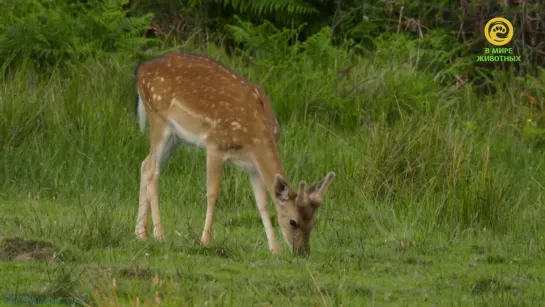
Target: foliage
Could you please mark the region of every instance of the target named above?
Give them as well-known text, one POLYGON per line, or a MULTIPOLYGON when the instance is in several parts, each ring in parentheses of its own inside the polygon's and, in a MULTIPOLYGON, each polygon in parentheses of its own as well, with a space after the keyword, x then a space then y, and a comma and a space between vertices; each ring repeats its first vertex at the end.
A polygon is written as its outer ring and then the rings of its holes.
POLYGON ((298 29, 277 29, 271 22, 266 22, 259 26, 255 26, 251 23, 242 21, 239 17, 234 17, 237 21, 238 25, 226 25, 226 29, 235 42, 242 46, 241 51, 249 57, 265 61, 270 61, 275 64, 282 63, 293 59, 295 48, 290 48, 289 42, 294 39, 298 33, 298 29))
POLYGON ((18 0, 3 2, 2 7, 3 14, 0 25, 0 57, 7 59, 6 65, 12 61, 19 62, 24 59, 29 60, 41 67, 54 67, 68 62, 76 64, 90 57, 119 52, 134 51, 146 43, 147 39, 141 37, 143 30, 147 28, 152 16, 150 13, 139 17, 126 17, 127 10, 123 8, 128 0, 110 0, 106 1, 90 0, 85 2, 69 1, 35 0, 18 0))
POLYGON ((213 0, 217 3, 220 3, 224 6, 229 6, 242 13, 249 12, 258 16, 270 13, 286 14, 295 15, 293 14, 306 15, 316 13, 317 9, 310 4, 309 2, 300 0, 284 0, 272 1, 260 0, 256 1, 246 0, 213 0))
POLYGON ((542 30, 545 26, 545 6, 537 1, 523 1, 519 3, 508 1, 484 1, 476 0, 457 2, 446 0, 437 1, 367 0, 324 1, 292 0, 266 1, 194 0, 178 1, 162 0, 159 4, 146 0, 133 0, 132 3, 138 12, 155 12, 163 17, 158 20, 157 28, 163 28, 161 37, 166 38, 165 32, 169 33, 168 38, 178 35, 185 38, 198 31, 206 32, 206 39, 210 38, 210 33, 217 34, 222 39, 236 39, 230 26, 243 23, 260 25, 270 24, 266 27, 297 29, 297 41, 303 41, 322 30, 326 26, 331 28, 330 40, 341 45, 348 39, 352 40, 364 50, 371 51, 376 49, 375 42, 378 36, 405 33, 426 42, 430 48, 437 48, 449 55, 442 65, 460 61, 464 62, 471 61, 475 67, 463 77, 471 80, 482 79, 478 69, 503 68, 513 65, 486 63, 476 63, 475 57, 482 54, 485 47, 489 47, 483 35, 483 27, 491 17, 502 16, 512 21, 515 31, 512 44, 515 54, 522 54, 522 63, 516 67, 520 74, 534 71, 535 66, 545 66, 545 59, 542 55, 545 51, 545 34, 542 30), (181 18, 186 26, 176 27, 181 18))
POLYGON ((443 73, 439 78, 446 82, 461 80, 482 82, 487 70, 513 66, 504 64, 478 63, 474 59, 488 46, 482 34, 483 24, 493 16, 503 16, 514 22, 515 33, 512 45, 515 53, 521 55, 522 63, 516 66, 518 73, 535 72, 535 67, 545 65, 543 54, 545 46, 543 27, 545 5, 525 1, 519 4, 497 1, 486 3, 477 0, 458 2, 444 0, 407 2, 399 0, 386 1, 374 0, 317 1, 301 0, 256 1, 240 0, 155 0, 81 0, 68 2, 44 0, 3 1, 0 43, 0 55, 7 59, 22 59, 26 53, 38 63, 50 66, 58 60, 63 62, 70 58, 78 59, 116 50, 138 53, 147 40, 140 35, 153 35, 171 43, 191 39, 222 41, 230 53, 235 46, 251 53, 265 53, 278 52, 279 44, 293 45, 297 42, 303 42, 321 32, 325 26, 330 28, 328 39, 335 45, 342 46, 352 42, 364 55, 382 48, 376 45, 378 37, 404 33, 412 39, 412 45, 401 46, 401 42, 390 41, 399 47, 414 50, 415 42, 423 54, 428 50, 435 59, 426 60, 426 53, 420 56, 426 69, 434 69, 443 73), (157 16, 152 23, 151 14, 157 16))

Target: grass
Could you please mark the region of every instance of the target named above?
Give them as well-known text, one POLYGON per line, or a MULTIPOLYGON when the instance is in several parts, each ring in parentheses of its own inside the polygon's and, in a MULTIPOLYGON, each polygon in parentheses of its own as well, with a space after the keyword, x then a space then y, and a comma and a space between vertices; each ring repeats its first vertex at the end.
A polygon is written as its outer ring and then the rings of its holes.
MULTIPOLYGON (((506 90, 482 97, 470 83, 459 87, 437 82, 435 75, 399 54, 387 60, 340 58, 330 66, 267 64, 245 65, 241 58, 226 59, 210 46, 205 52, 221 59, 252 80, 263 84, 275 104, 282 130, 279 148, 290 182, 320 180, 330 169, 338 173, 319 212, 319 221, 311 238, 312 255, 310 259, 293 258, 286 250, 280 257, 269 256, 264 232, 246 175, 227 165, 214 223, 215 237, 212 246, 204 249, 198 242, 205 217, 204 152, 181 148, 161 174, 160 193, 161 214, 168 241, 164 243, 137 241, 133 235, 137 209, 140 164, 148 149, 148 135, 140 133, 134 114, 134 80, 128 77, 133 65, 121 56, 107 60, 82 63, 78 70, 44 75, 24 67, 4 79, 0 91, 0 176, 0 270, 0 287, 5 303, 25 297, 52 303, 61 298, 83 298, 88 304, 111 305, 141 304, 188 305, 306 305, 351 306, 374 305, 451 305, 470 306, 537 305, 544 300, 545 242, 543 235, 543 153, 538 141, 520 134, 530 110, 522 95, 540 76, 525 80, 509 78, 503 84, 488 84, 506 90), (353 66, 350 77, 338 77, 337 72, 349 64, 353 66)), ((304 56, 296 60, 305 64, 304 56)))

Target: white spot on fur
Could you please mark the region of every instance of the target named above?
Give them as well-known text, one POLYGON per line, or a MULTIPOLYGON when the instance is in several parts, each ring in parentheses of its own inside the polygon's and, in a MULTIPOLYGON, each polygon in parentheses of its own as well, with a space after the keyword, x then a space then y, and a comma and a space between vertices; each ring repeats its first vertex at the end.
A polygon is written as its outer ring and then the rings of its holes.
POLYGON ((241 127, 240 123, 239 123, 235 121, 231 123, 231 125, 233 128, 233 130, 237 130, 241 128, 241 127))

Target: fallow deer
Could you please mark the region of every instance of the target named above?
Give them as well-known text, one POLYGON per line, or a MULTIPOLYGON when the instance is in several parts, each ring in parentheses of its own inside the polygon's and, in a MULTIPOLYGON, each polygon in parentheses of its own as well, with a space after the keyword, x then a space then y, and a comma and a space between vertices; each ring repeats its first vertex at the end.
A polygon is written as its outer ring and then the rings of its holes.
POLYGON ((141 131, 145 130, 146 116, 150 125, 151 148, 149 155, 142 161, 138 214, 135 232, 138 239, 147 240, 147 226, 150 207, 153 221, 153 233, 156 240, 165 240, 159 212, 158 193, 159 172, 181 143, 206 150, 207 211, 201 241, 204 246, 208 246, 212 238, 212 224, 215 205, 219 194, 223 163, 229 161, 239 166, 248 173, 256 202, 264 226, 270 252, 277 255, 280 251, 267 209, 267 189, 274 200, 278 222, 284 237, 295 255, 310 255, 309 237, 316 220, 316 210, 336 174, 329 172, 325 178, 308 187, 302 180, 295 192, 286 180, 276 143, 279 139, 280 131, 270 100, 262 89, 220 63, 207 57, 182 52, 170 52, 160 57, 140 63, 136 68, 137 90, 138 94, 137 109, 141 131))

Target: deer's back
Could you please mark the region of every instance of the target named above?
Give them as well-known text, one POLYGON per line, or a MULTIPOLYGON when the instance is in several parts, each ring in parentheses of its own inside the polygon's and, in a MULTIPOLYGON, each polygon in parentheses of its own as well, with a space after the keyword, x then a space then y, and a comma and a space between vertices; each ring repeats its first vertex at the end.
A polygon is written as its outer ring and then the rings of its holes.
POLYGON ((210 140, 218 139, 226 139, 235 140, 244 143, 270 135, 276 142, 279 138, 279 128, 272 106, 266 94, 258 87, 227 67, 213 60, 206 57, 186 53, 172 52, 161 57, 144 62, 139 67, 137 72, 138 84, 138 89, 149 109, 162 115, 165 119, 173 114, 177 114, 181 123, 188 123, 190 130, 201 129, 206 130, 210 140))

